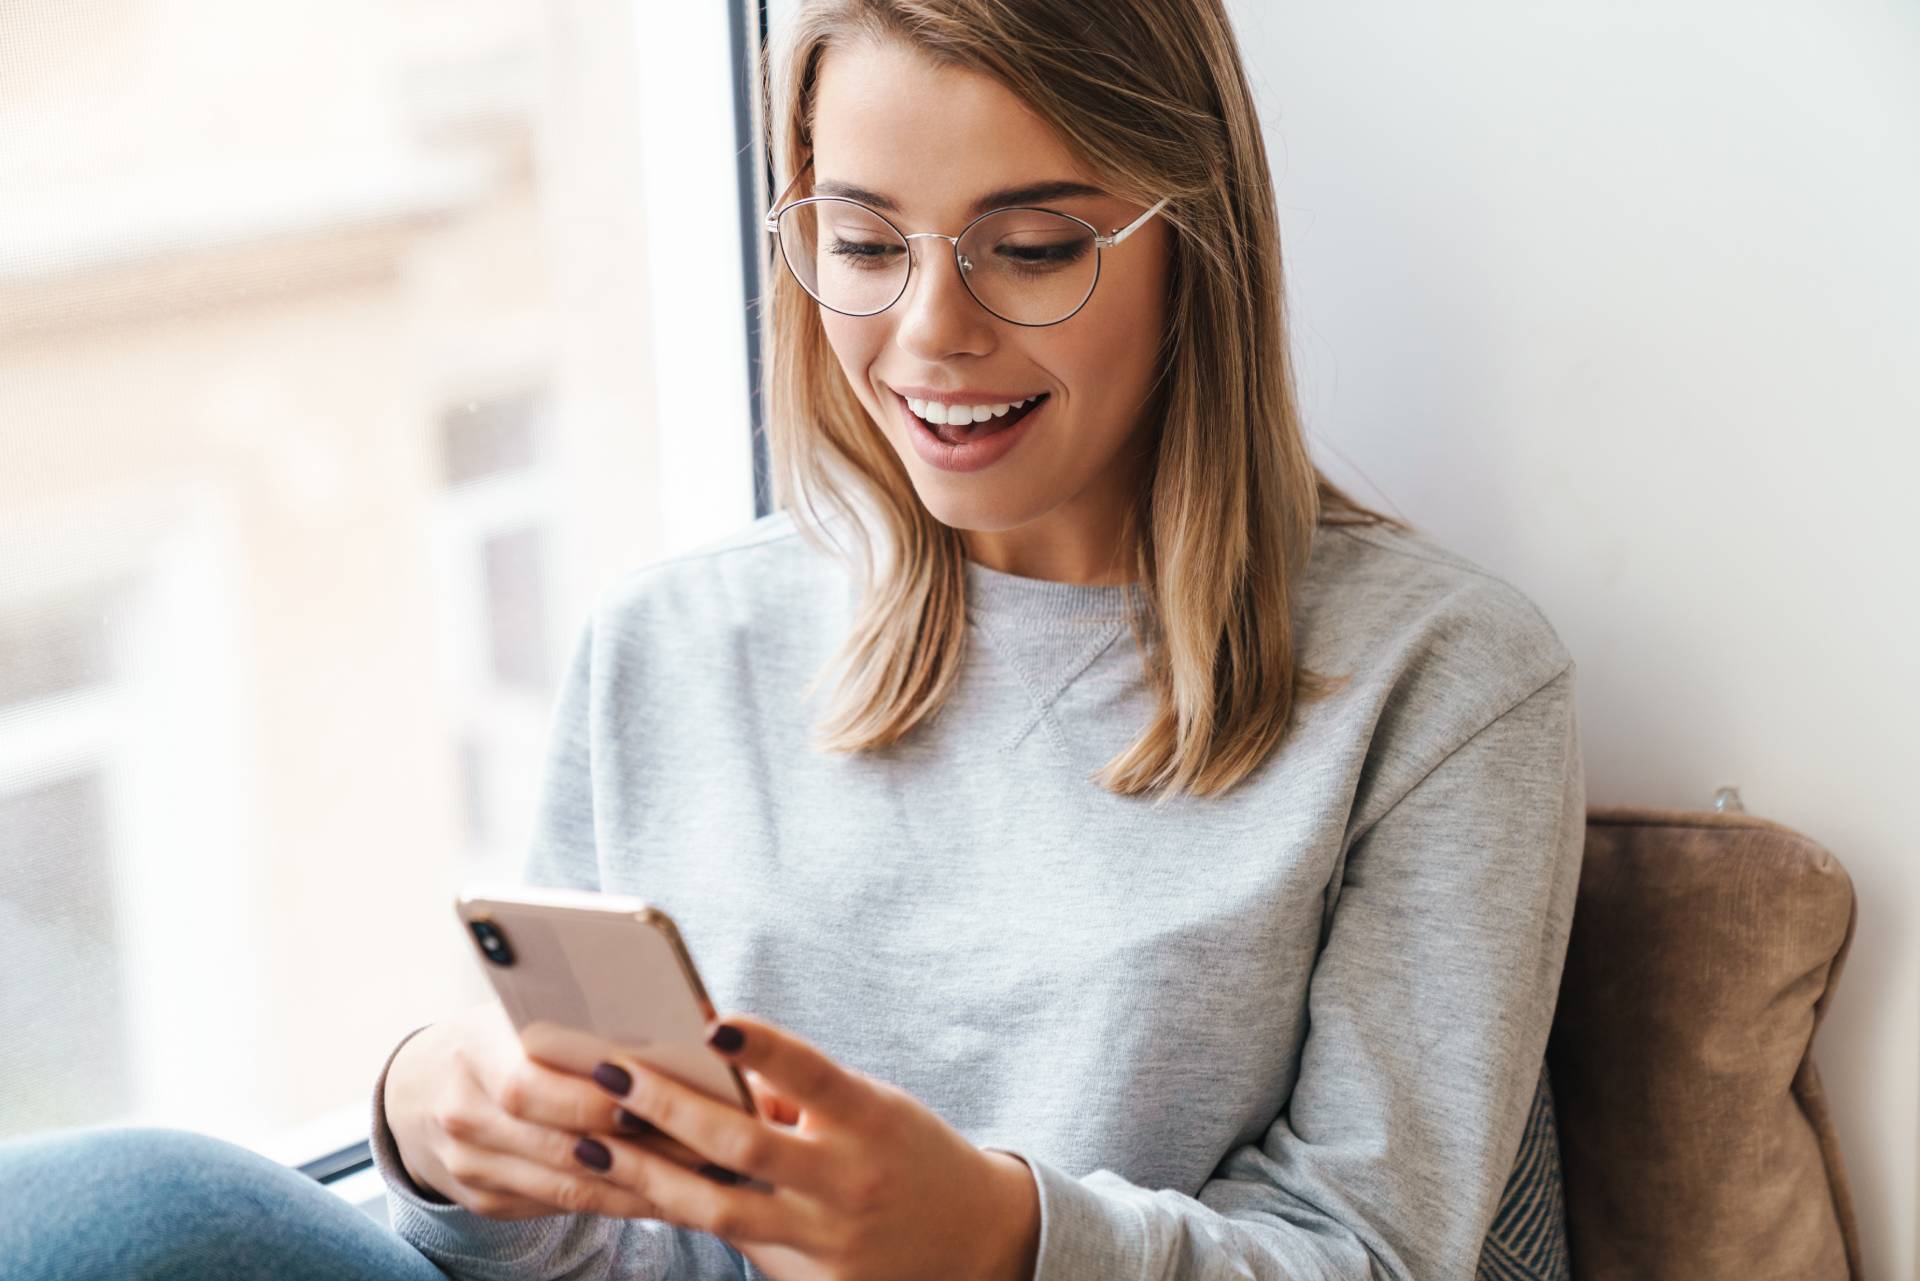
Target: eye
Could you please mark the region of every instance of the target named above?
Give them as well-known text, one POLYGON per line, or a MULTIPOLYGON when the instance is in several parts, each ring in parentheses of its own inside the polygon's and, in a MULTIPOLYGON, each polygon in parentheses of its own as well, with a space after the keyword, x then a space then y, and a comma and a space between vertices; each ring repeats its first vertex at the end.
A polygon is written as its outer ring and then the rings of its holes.
POLYGON ((854 265, 869 265, 884 264, 888 258, 899 252, 899 245, 880 241, 860 241, 837 238, 828 243, 828 252, 836 258, 854 265))
POLYGON ((1004 268, 1020 276, 1040 276, 1066 269, 1082 261, 1091 249, 1091 241, 1083 236, 1062 241, 1042 242, 1023 242, 1003 241, 994 247, 994 259, 1004 268))
POLYGON ((1080 240, 1050 245, 1024 245, 1004 244, 997 247, 997 252, 1015 262, 1033 264, 1070 262, 1076 260, 1084 253, 1085 246, 1080 240))

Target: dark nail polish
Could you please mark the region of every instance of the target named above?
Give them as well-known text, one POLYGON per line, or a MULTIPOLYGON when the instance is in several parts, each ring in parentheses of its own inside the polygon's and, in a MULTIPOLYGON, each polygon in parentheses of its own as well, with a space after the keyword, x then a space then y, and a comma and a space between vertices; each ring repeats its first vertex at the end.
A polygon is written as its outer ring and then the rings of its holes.
POLYGON ((697 1168, 699 1173, 718 1183, 730 1185, 739 1183, 742 1179, 739 1174, 712 1163, 706 1163, 697 1168))
POLYGON ((610 1152, 604 1145, 589 1137, 582 1137, 574 1147, 574 1156, 584 1164, 600 1171, 605 1171, 610 1168, 612 1161, 610 1152))
POLYGON ((632 1081, 628 1072, 616 1065, 602 1062, 593 1070, 592 1077, 602 1087, 619 1096, 625 1096, 632 1089, 632 1081))
POLYGON ((661 1132, 652 1123, 624 1108, 619 1108, 617 1112, 617 1122, 624 1129, 640 1134, 651 1134, 661 1132))
POLYGON ((728 1024, 720 1024, 708 1038, 708 1046, 725 1053, 734 1053, 741 1049, 744 1043, 744 1035, 740 1029, 728 1024))

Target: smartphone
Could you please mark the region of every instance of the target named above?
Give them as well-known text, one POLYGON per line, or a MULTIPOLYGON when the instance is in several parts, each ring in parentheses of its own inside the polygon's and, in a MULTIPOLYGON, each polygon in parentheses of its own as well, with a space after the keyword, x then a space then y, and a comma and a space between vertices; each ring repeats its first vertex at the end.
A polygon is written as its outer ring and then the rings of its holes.
POLYGON ((703 1031, 716 1012, 672 917, 638 897, 577 890, 483 884, 466 887, 455 899, 456 911, 492 985, 530 1058, 587 1077, 611 1046, 717 1100, 757 1115, 751 1092, 735 1064, 705 1044, 703 1031))

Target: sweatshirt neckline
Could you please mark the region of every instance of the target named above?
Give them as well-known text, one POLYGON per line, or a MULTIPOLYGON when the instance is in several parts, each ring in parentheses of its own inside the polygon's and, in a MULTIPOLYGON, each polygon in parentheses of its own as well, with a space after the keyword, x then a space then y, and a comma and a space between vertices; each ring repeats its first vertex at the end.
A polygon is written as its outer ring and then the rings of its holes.
POLYGON ((1147 604, 1145 593, 1138 583, 1091 585, 1025 577, 993 569, 969 558, 965 563, 968 613, 996 620, 1037 623, 1103 622, 1124 620, 1147 604))

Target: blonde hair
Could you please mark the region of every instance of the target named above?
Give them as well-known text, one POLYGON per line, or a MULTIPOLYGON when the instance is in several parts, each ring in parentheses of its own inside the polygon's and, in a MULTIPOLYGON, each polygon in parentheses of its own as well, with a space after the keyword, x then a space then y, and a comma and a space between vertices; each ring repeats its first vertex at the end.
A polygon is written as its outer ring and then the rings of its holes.
MULTIPOLYGON (((1161 425, 1125 534, 1149 608, 1133 630, 1157 707, 1139 738, 1091 776, 1115 794, 1219 795, 1250 773, 1280 742, 1298 701, 1323 697, 1345 681, 1297 668, 1291 600, 1320 523, 1406 524, 1360 505, 1317 472, 1304 442, 1288 350, 1276 203, 1257 118, 1230 23, 1216 0, 801 0, 768 76, 766 114, 782 183, 810 158, 813 96, 822 54, 857 39, 904 41, 939 63, 989 75, 1024 101, 1115 194, 1147 206, 1164 193, 1173 246, 1159 374, 1146 409, 1161 425)), ((935 713, 955 686, 966 638, 964 546, 958 533, 925 511, 899 458, 867 415, 836 362, 813 302, 771 255, 766 266, 772 294, 766 403, 773 498, 814 546, 854 559, 824 528, 837 516, 853 531, 864 585, 849 635, 809 691, 832 670, 845 672, 818 741, 823 750, 852 751, 888 746, 935 713), (885 535, 886 565, 877 558, 872 523, 885 535)))

